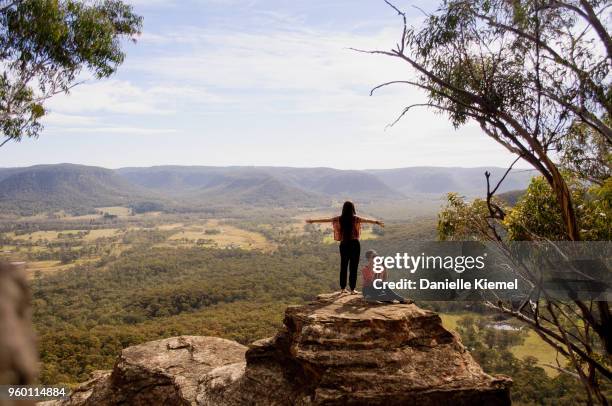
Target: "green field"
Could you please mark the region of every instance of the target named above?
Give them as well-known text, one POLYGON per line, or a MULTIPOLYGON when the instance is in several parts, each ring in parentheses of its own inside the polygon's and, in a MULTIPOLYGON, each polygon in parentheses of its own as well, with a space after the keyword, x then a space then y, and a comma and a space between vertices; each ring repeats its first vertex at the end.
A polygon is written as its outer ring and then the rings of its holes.
MULTIPOLYGON (((544 365, 545 364, 551 364, 556 365, 555 358, 555 353, 550 346, 546 343, 533 331, 529 331, 524 343, 511 348, 511 351, 517 358, 522 359, 527 356, 532 356, 538 359, 540 365, 551 378, 559 374, 557 370, 544 365)), ((467 316, 476 316, 472 313, 441 313, 440 315, 443 325, 448 329, 453 331, 457 329, 457 323, 460 318, 467 316)))
MULTIPOLYGON (((530 331, 523 344, 512 348, 511 351, 517 358, 522 359, 526 356, 533 356, 537 358, 540 364, 549 376, 555 376, 559 374, 559 370, 546 366, 546 364, 557 365, 557 359, 556 352, 534 332, 530 331)), ((559 360, 562 366, 565 361, 563 357, 559 355, 559 360)))

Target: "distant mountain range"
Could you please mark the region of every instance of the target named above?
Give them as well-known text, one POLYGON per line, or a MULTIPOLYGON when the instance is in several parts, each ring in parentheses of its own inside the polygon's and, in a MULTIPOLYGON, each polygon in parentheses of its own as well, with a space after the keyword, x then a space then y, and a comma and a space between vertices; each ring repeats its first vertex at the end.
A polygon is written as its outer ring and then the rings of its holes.
MULTIPOLYGON (((366 202, 395 199, 400 200, 426 196, 438 197, 452 191, 468 196, 482 195, 484 191, 484 171, 489 170, 498 180, 505 170, 501 168, 462 168, 418 167, 382 170, 340 170, 328 168, 254 167, 160 166, 141 168, 123 168, 115 170, 72 164, 52 165, 40 165, 23 168, 0 168, 0 211, 34 212, 56 210, 79 211, 105 206, 130 205, 146 202, 156 202, 168 207, 203 207, 240 205, 294 207, 310 207, 327 206, 333 201, 348 199, 366 202)), ((533 175, 533 171, 517 171, 509 175, 499 192, 524 189, 533 175)))
POLYGON ((259 201, 304 204, 319 203, 324 200, 328 202, 330 197, 336 198, 372 199, 398 197, 398 193, 375 176, 363 171, 348 171, 325 168, 250 167, 203 167, 160 166, 147 168, 123 168, 116 171, 123 178, 134 184, 163 193, 169 192, 180 195, 206 199, 225 198, 230 201, 238 200, 246 203, 259 201))
POLYGON ((67 164, 59 165, 41 165, 23 168, 0 169, 0 212, 5 210, 27 214, 52 210, 65 210, 69 212, 80 211, 89 208, 112 205, 125 205, 137 200, 151 197, 149 192, 131 184, 111 170, 97 167, 67 164))
MULTIPOLYGON (((498 182, 508 168, 491 168, 479 167, 471 168, 449 167, 408 167, 408 168, 373 170, 367 170, 366 172, 377 177, 388 186, 405 194, 442 194, 454 191, 467 196, 483 196, 486 192, 486 182, 484 174, 488 170, 491 174, 492 187, 498 182)), ((510 172, 498 190, 499 193, 510 191, 525 189, 530 179, 537 173, 533 170, 518 170, 510 172)))

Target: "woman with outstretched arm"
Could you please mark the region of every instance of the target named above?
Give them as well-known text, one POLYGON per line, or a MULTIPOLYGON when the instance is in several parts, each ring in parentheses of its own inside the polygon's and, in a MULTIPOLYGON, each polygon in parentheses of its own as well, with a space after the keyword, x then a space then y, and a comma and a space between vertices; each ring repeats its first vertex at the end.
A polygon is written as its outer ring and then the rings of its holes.
POLYGON ((384 223, 381 221, 369 219, 357 216, 354 204, 350 201, 346 201, 343 206, 341 215, 332 218, 312 219, 305 220, 308 224, 329 222, 333 224, 334 240, 340 242, 339 248, 340 254, 340 283, 341 293, 346 293, 347 277, 347 271, 349 271, 349 285, 351 294, 357 293, 355 290, 357 278, 357 273, 360 256, 360 244, 359 240, 361 231, 361 224, 375 224, 384 227, 384 223))

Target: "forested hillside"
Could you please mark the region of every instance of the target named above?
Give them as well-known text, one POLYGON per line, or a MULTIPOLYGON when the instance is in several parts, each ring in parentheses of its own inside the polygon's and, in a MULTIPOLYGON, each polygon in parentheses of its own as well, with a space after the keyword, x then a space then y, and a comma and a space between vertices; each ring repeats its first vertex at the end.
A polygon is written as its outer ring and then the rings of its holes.
MULTIPOLYGON (((469 196, 481 196, 486 193, 485 171, 490 171, 492 182, 497 182, 504 174, 507 168, 452 168, 430 167, 412 167, 408 168, 373 170, 366 171, 377 177, 391 187, 405 194, 419 193, 438 194, 444 194, 450 192, 456 192, 469 196)), ((498 191, 503 192, 514 190, 524 189, 536 172, 532 170, 515 169, 508 174, 498 191)))
MULTIPOLYGON (((337 245, 329 241, 329 229, 298 223, 260 220, 251 222, 241 220, 215 225, 206 235, 210 238, 221 238, 233 229, 228 224, 241 225, 246 233, 261 233, 269 243, 260 249, 217 247, 199 242, 177 239, 178 245, 168 245, 177 231, 174 224, 163 224, 151 229, 133 229, 122 238, 124 248, 112 250, 96 261, 81 262, 76 260, 70 268, 51 273, 38 272, 32 279, 35 326, 39 334, 42 363, 41 382, 74 384, 88 379, 93 370, 111 368, 121 348, 153 340, 180 335, 208 335, 229 338, 244 344, 272 335, 277 331, 286 306, 312 300, 317 294, 337 290, 337 245)), ((418 305, 442 311, 461 312, 442 317, 448 327, 466 329, 466 343, 473 346, 478 361, 490 372, 510 373, 519 378, 514 382, 520 393, 516 398, 528 403, 541 399, 570 396, 575 392, 564 378, 554 378, 542 369, 534 357, 524 362, 514 356, 515 350, 532 334, 524 330, 499 331, 490 328, 494 319, 482 313, 485 309, 477 305, 466 303, 423 302, 418 305)), ((391 224, 373 234, 369 229, 364 231, 361 249, 399 247, 408 240, 432 240, 436 238, 435 219, 425 218, 413 222, 391 224)), ((95 245, 115 246, 114 242, 120 236, 96 240, 95 245)), ((540 356, 531 346, 525 346, 526 354, 540 356)))
POLYGON ((85 381, 92 370, 110 367, 120 349, 130 345, 158 338, 184 334, 221 336, 234 339, 244 344, 273 333, 278 326, 285 305, 312 299, 314 295, 335 289, 336 276, 332 266, 336 247, 304 243, 288 245, 271 255, 255 251, 190 249, 140 249, 125 253, 117 260, 105 267, 95 266, 81 267, 34 281, 35 323, 40 336, 44 383, 85 381))
MULTIPOLYGON (((28 215, 61 211, 73 214, 93 213, 97 207, 126 206, 135 207, 137 212, 144 211, 186 212, 191 211, 205 211, 217 208, 232 209, 260 207, 328 208, 340 201, 351 200, 362 203, 391 204, 398 206, 398 202, 405 202, 404 206, 412 205, 420 199, 427 199, 432 210, 439 208, 437 201, 450 191, 469 196, 481 195, 485 192, 484 168, 414 168, 362 171, 324 168, 167 166, 144 168, 124 168, 116 170, 80 165, 62 164, 58 165, 42 165, 24 168, 0 168, 0 214, 28 215)), ((518 172, 510 175, 504 184, 507 189, 525 189, 532 172, 518 172)), ((502 168, 492 168, 494 177, 503 174, 502 168)))
POLYGON ((69 212, 85 212, 95 207, 127 205, 139 200, 158 197, 151 193, 131 184, 111 170, 97 167, 67 164, 59 165, 40 165, 26 168, 14 169, 5 169, 0 172, 0 214, 15 213, 25 215, 42 212, 63 210, 69 212))

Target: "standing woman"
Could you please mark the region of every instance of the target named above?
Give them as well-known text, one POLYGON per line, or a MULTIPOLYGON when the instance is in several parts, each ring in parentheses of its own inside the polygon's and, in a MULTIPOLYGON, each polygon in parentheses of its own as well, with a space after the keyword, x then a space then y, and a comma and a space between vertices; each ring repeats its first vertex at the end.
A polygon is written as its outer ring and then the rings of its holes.
POLYGON ((360 255, 360 244, 359 240, 360 236, 362 223, 371 224, 376 224, 384 228, 384 223, 380 221, 364 218, 357 216, 354 204, 350 201, 346 201, 343 206, 341 215, 332 218, 318 219, 309 219, 305 221, 310 224, 331 222, 333 224, 334 240, 340 242, 339 250, 341 259, 340 270, 340 287, 342 293, 346 293, 347 275, 347 270, 349 270, 349 286, 352 294, 358 293, 355 290, 357 278, 357 272, 360 255))

